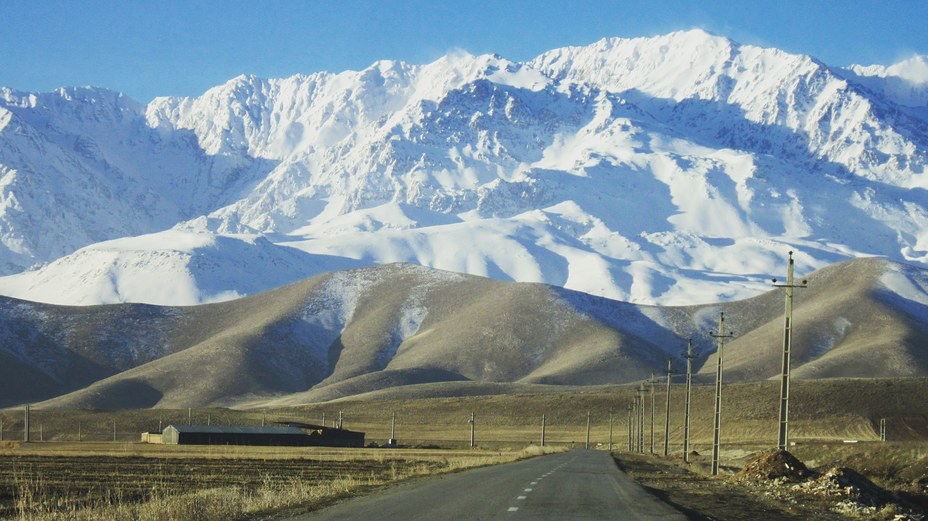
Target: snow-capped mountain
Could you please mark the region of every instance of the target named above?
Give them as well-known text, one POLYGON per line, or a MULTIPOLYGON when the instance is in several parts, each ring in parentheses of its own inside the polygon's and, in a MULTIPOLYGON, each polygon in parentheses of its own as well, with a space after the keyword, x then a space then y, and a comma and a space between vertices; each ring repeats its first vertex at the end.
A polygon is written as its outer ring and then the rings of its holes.
POLYGON ((0 258, 6 277, 0 279, 0 293, 59 303, 136 301, 186 305, 245 294, 334 268, 399 261, 507 280, 543 282, 604 296, 641 303, 684 304, 748 297, 764 289, 769 275, 781 275, 786 250, 796 249, 800 271, 810 271, 849 257, 875 255, 928 266, 928 113, 916 58, 891 68, 832 68, 811 57, 745 45, 695 29, 652 38, 607 39, 588 46, 556 49, 522 64, 497 56, 453 53, 425 66, 383 60, 364 70, 265 79, 242 75, 195 98, 158 98, 145 107, 105 90, 71 89, 39 95, 0 91, 0 258), (98 242, 171 229, 176 230, 118 244, 98 242), (174 244, 182 236, 211 245, 190 250, 174 244), (240 271, 224 269, 230 259, 242 259, 240 271), (915 87, 900 90, 898 80, 915 87))

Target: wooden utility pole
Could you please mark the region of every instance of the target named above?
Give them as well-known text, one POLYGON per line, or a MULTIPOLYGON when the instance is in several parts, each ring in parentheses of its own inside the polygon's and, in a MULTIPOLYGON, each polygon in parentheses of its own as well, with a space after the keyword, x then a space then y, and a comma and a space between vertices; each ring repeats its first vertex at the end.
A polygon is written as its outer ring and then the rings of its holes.
POLYGON ((718 475, 719 467, 720 424, 720 415, 721 393, 723 362, 723 355, 724 339, 733 337, 733 332, 725 333, 724 324, 724 313, 720 313, 719 320, 719 330, 717 334, 710 332, 710 336, 717 339, 717 369, 715 395, 714 436, 712 462, 712 475, 718 475))
POLYGON ((396 439, 395 433, 396 421, 396 415, 395 411, 392 412, 391 421, 391 433, 390 437, 391 441, 396 439))
POLYGON ((475 412, 472 411, 470 422, 470 447, 475 449, 475 412))
POLYGON ((694 356, 692 353, 692 339, 688 340, 687 349, 685 356, 687 363, 686 373, 685 392, 684 423, 684 431, 683 454, 684 462, 689 463, 689 459, 690 447, 689 448, 691 393, 692 369, 692 360, 694 356))
POLYGON ((23 442, 30 442, 30 404, 26 404, 24 414, 24 429, 23 442))
POLYGON ((778 450, 787 450, 788 444, 788 430, 790 379, 791 351, 793 296, 794 288, 807 288, 807 281, 803 280, 800 284, 794 284, 794 266, 793 251, 789 252, 786 284, 777 284, 777 279, 772 279, 774 286, 786 288, 784 334, 782 360, 779 412, 778 450))
POLYGON ((668 359, 666 396, 664 439, 664 447, 663 456, 666 457, 669 455, 670 427, 670 414, 672 370, 672 361, 668 359))
POLYGON ((880 421, 880 430, 879 434, 881 443, 886 441, 886 418, 881 418, 880 421))

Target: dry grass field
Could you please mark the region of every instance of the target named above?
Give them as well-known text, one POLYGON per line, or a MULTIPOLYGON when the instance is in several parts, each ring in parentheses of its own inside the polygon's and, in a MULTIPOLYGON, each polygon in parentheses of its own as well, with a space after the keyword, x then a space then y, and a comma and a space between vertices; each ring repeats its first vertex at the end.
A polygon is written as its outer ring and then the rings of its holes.
POLYGON ((260 447, 181 447, 115 442, 52 442, 23 444, 6 441, 0 452, 0 518, 47 521, 56 520, 129 519, 226 520, 264 515, 283 509, 310 510, 342 497, 358 494, 375 487, 411 478, 506 462, 542 453, 540 448, 511 451, 396 450, 260 447))
MULTIPOLYGON (((591 445, 603 449, 608 445, 612 410, 612 440, 617 451, 626 449, 628 407, 635 390, 629 386, 605 386, 567 392, 412 399, 408 397, 340 401, 269 410, 190 409, 191 423, 250 425, 291 420, 331 424, 341 410, 347 428, 366 432, 368 442, 381 443, 389 437, 391 414, 397 412, 396 436, 402 449, 353 449, 151 445, 138 443, 141 433, 172 424, 187 424, 188 411, 154 409, 113 411, 32 409, 30 444, 19 443, 22 438, 22 409, 0 410, 4 439, 0 445, 0 515, 25 519, 93 519, 101 517, 143 519, 237 519, 282 508, 315 508, 329 500, 407 478, 522 458, 521 448, 540 441, 542 414, 547 415, 546 444, 558 447, 584 447, 589 411, 591 445), (476 412, 476 450, 469 449, 471 411, 476 412), (157 516, 158 512, 177 512, 172 516, 157 516)), ((791 416, 793 452, 814 466, 843 460, 887 484, 904 481, 928 452, 928 378, 907 379, 795 381, 793 386, 791 416), (889 443, 878 443, 878 419, 887 418, 889 443)), ((722 465, 732 473, 755 451, 776 445, 778 382, 725 385, 723 392, 722 465)), ((692 413, 692 448, 701 453, 692 469, 699 469, 710 451, 713 388, 703 385, 694 387, 692 413)), ((672 386, 670 451, 679 458, 682 439, 683 386, 672 386)), ((664 385, 655 386, 655 452, 663 453, 664 385)), ((650 442, 650 399, 647 395, 645 446, 650 442)))

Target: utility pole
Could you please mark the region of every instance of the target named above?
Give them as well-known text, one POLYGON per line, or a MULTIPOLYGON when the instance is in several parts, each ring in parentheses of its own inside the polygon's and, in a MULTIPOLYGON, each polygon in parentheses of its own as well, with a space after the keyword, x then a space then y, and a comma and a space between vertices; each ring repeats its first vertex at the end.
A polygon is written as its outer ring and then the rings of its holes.
POLYGON ((724 313, 722 312, 719 317, 719 330, 717 334, 710 332, 709 335, 717 340, 717 369, 715 397, 714 434, 712 465, 712 475, 718 475, 719 465, 720 422, 721 386, 722 382, 723 354, 724 339, 733 337, 733 332, 725 333, 724 326, 724 313))
POLYGON ((546 435, 546 416, 547 415, 543 414, 542 419, 541 441, 541 447, 545 447, 546 435))
POLYGON ((649 450, 650 454, 654 454, 655 438, 655 396, 654 387, 656 380, 653 373, 652 373, 648 381, 650 390, 651 411, 650 412, 650 448, 649 450))
POLYGON ((666 457, 669 455, 670 427, 670 415, 672 368, 672 361, 668 359, 666 397, 664 440, 664 447, 663 456, 666 457))
POLYGON ((116 441, 117 439, 117 426, 115 418, 113 421, 113 441, 116 441))
POLYGON ((610 454, 613 450, 613 410, 610 406, 609 417, 609 448, 610 454))
POLYGON ((471 429, 470 430, 470 447, 475 449, 475 413, 473 410, 470 421, 469 421, 471 429))
POLYGON ((337 428, 342 430, 343 426, 343 411, 339 411, 338 414, 338 423, 337 428))
POLYGON ((881 418, 880 421, 880 430, 879 434, 881 443, 886 441, 886 418, 881 418))
POLYGON ((26 404, 24 414, 24 433, 23 442, 30 442, 30 404, 26 404))
POLYGON ((794 284, 794 266, 793 251, 789 252, 786 284, 777 284, 777 279, 772 279, 773 285, 777 287, 782 287, 786 289, 785 304, 785 315, 780 394, 779 415, 778 450, 787 450, 788 444, 788 426, 790 383, 791 348, 793 299, 793 289, 798 288, 807 288, 807 282, 804 278, 800 284, 794 284))
POLYGON ((638 452, 644 454, 644 382, 641 382, 641 385, 638 389, 638 452))
POLYGON ((632 440, 633 429, 632 426, 632 411, 633 407, 630 402, 627 406, 627 425, 628 450, 630 453, 633 449, 632 440))
POLYGON ((188 407, 188 425, 192 425, 192 413, 191 408, 188 407))
POLYGON ((326 426, 325 413, 325 411, 323 411, 322 414, 322 425, 325 426, 326 426))
POLYGON ((395 440, 396 439, 395 435, 396 419, 396 415, 395 411, 392 412, 391 425, 391 434, 390 438, 391 440, 395 440))
POLYGON ((692 353, 692 340, 688 339, 687 350, 684 356, 687 362, 686 374, 685 391, 684 426, 683 458, 685 463, 689 463, 689 452, 690 418, 691 396, 692 366, 692 360, 694 356, 692 353))
POLYGON ((588 409, 587 420, 586 439, 585 448, 589 450, 590 444, 590 437, 591 417, 591 413, 588 409))

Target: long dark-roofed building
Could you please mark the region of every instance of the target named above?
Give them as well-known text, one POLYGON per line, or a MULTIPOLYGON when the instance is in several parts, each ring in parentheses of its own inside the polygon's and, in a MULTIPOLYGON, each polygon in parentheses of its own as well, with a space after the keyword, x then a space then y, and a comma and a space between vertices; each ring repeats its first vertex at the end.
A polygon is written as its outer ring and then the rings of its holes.
POLYGON ((163 443, 170 444, 213 445, 253 445, 276 446, 319 446, 364 447, 365 433, 302 423, 291 423, 286 425, 263 426, 174 425, 170 425, 163 430, 163 443))

